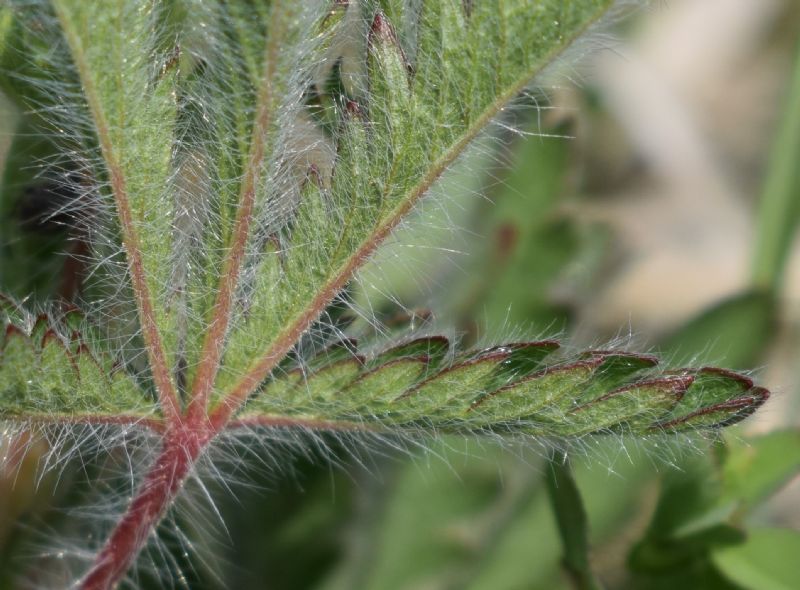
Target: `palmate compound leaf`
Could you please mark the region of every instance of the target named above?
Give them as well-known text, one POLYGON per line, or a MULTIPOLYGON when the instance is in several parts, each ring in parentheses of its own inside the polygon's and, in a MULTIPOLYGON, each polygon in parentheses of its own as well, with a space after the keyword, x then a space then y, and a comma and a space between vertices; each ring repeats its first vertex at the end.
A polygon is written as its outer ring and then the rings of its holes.
MULTIPOLYGON (((52 41, 72 57, 63 84, 86 99, 58 106, 97 136, 73 135, 87 152, 85 182, 96 182, 96 199, 113 201, 131 279, 128 294, 138 309, 139 329, 129 336, 144 340, 151 372, 138 371, 145 391, 154 391, 168 420, 180 421, 181 412, 221 415, 250 398, 239 422, 295 417, 366 424, 379 428, 428 426, 451 431, 509 431, 551 436, 575 436, 600 431, 637 432, 714 427, 740 421, 768 396, 746 377, 712 368, 655 374, 652 356, 597 350, 575 359, 542 364, 557 345, 551 342, 517 344, 469 355, 451 353, 443 338, 414 341, 366 358, 345 345, 280 376, 275 368, 360 267, 480 131, 561 51, 614 4, 609 0, 465 3, 460 0, 414 3, 395 0, 327 3, 318 14, 295 3, 177 3, 171 8, 125 2, 114 5, 56 0, 51 10, 32 1, 12 4, 12 24, 32 56, 47 63, 46 31, 53 26, 52 41)), ((136 380, 89 352, 91 344, 69 343, 53 330, 9 328, 4 338, 3 379, 5 414, 154 414, 136 380)), ((42 85, 26 73, 19 47, 5 46, 4 84, 21 97, 42 85)), ((20 320, 8 305, 7 318, 20 320)))
MULTIPOLYGON (((25 39, 46 23, 63 27, 58 42, 71 51, 86 100, 77 110, 99 130, 98 178, 108 174, 132 271, 131 276, 155 383, 151 387, 163 394, 179 383, 194 396, 210 383, 212 402, 256 386, 307 328, 320 304, 329 301, 476 134, 561 50, 614 3, 606 0, 487 3, 439 2, 333 2, 316 22, 295 4, 276 2, 258 8, 241 3, 146 10, 58 0, 51 19, 17 27, 25 39), (316 64, 305 75, 290 74, 304 59, 316 64), (223 260, 241 228, 241 251, 223 260), (213 286, 232 289, 229 302, 213 286), (147 59, 135 41, 146 40, 147 59), (310 33, 318 43, 303 46, 310 33)), ((457 431, 499 429, 568 436, 603 430, 646 432, 654 428, 712 427, 737 421, 752 412, 768 395, 745 377, 712 369, 653 376, 653 357, 600 351, 544 367, 540 362, 557 345, 547 342, 512 345, 444 362, 446 340, 413 341, 372 358, 359 357, 346 345, 324 356, 267 383, 242 416, 279 415, 373 422, 383 427, 428 425, 457 431)), ((60 338, 8 328, 4 374, 18 413, 49 407, 41 388, 22 381, 13 359, 30 360, 38 369, 51 362, 65 383, 52 388, 70 413, 126 413, 143 402, 136 382, 119 369, 100 366, 85 344, 59 354, 60 338), (82 384, 74 401, 65 393, 73 382, 82 384)), ((17 73, 12 59, 6 66, 18 95, 28 93, 29 76, 17 73)), ((43 60, 40 40, 32 54, 43 60)))
POLYGON ((234 424, 241 426, 276 426, 294 423, 314 428, 390 431, 486 432, 513 433, 550 437, 571 437, 594 433, 647 434, 717 428, 738 422, 764 404, 769 394, 744 375, 714 368, 657 371, 658 360, 654 357, 618 351, 588 351, 576 359, 547 361, 559 347, 554 341, 516 343, 471 354, 445 355, 442 347, 448 343, 443 337, 426 337, 409 341, 368 357, 356 354, 324 362, 329 358, 325 352, 312 361, 313 370, 297 368, 273 376, 247 404, 234 424))
POLYGON ((742 376, 715 370, 652 373, 652 358, 617 352, 589 352, 581 358, 542 364, 554 342, 509 345, 473 354, 446 352, 441 338, 374 355, 340 354, 347 345, 321 359, 302 359, 298 369, 279 376, 278 370, 356 273, 442 175, 545 67, 614 6, 614 0, 508 0, 493 2, 383 0, 298 2, 289 0, 157 1, 14 0, 0 10, 0 29, 25 32, 0 38, 1 83, 34 117, 38 132, 51 135, 79 175, 97 267, 92 273, 102 294, 92 300, 98 334, 87 334, 83 345, 43 326, 6 328, 0 378, 2 420, 35 418, 44 414, 62 421, 96 415, 149 416, 157 414, 144 390, 158 400, 162 449, 82 583, 85 589, 114 588, 175 498, 203 452, 226 427, 242 425, 518 433, 547 436, 711 428, 741 419, 768 397, 742 376), (146 354, 135 381, 97 351, 108 340, 127 364, 133 347, 146 354), (117 310, 135 311, 136 321, 123 326, 117 310), (20 65, 41 60, 40 77, 20 65))

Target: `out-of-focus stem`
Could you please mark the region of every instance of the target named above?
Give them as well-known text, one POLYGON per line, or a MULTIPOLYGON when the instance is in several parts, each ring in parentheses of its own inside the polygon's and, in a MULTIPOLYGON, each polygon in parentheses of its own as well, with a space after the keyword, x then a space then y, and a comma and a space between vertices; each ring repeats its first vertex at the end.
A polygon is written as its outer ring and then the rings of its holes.
POLYGON ((556 519, 564 550, 562 563, 570 577, 576 590, 602 590, 602 586, 591 571, 589 560, 588 533, 588 521, 576 482, 573 475, 569 459, 565 456, 551 458, 547 465, 546 483, 549 497, 556 519))
POLYGON ((786 100, 784 113, 778 124, 778 133, 771 154, 768 170, 761 197, 757 231, 757 237, 753 265, 753 280, 756 287, 773 293, 780 287, 788 253, 800 214, 800 45, 798 52, 795 60, 793 76, 786 100))

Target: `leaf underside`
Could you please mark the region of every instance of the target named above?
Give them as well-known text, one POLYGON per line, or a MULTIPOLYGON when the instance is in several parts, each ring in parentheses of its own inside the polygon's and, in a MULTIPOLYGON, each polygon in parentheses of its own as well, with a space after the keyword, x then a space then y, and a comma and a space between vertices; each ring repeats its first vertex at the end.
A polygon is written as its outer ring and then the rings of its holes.
MULTIPOLYGON (((324 429, 515 433, 553 437, 570 437, 593 433, 647 434, 659 431, 683 431, 718 428, 743 420, 767 400, 769 394, 744 375, 716 368, 658 371, 656 357, 620 351, 588 351, 565 360, 559 358, 559 343, 549 340, 509 344, 475 352, 456 352, 445 337, 433 336, 411 339, 384 350, 360 355, 353 340, 336 342, 301 366, 275 371, 237 416, 232 426, 291 426, 324 429)), ((161 418, 152 396, 108 354, 93 352, 77 330, 62 334, 82 323, 77 312, 68 312, 56 322, 44 315, 27 322, 28 327, 6 322, 0 357, 0 419, 34 422, 138 423, 157 427, 161 418)))
POLYGON ((442 336, 414 340, 367 357, 349 353, 341 360, 325 351, 319 357, 332 360, 309 372, 299 367, 274 375, 240 413, 237 425, 264 425, 290 423, 320 427, 387 430, 401 429, 452 432, 491 432, 528 434, 537 436, 570 437, 593 433, 647 434, 662 431, 684 431, 724 427, 746 418, 765 402, 769 394, 744 375, 717 368, 686 369, 658 371, 656 357, 620 351, 588 351, 566 360, 547 361, 550 356, 558 357, 559 345, 553 341, 515 343, 470 353, 454 353, 442 336))
MULTIPOLYGON (((152 397, 144 391, 136 379, 108 354, 92 351, 90 339, 84 338, 78 330, 83 323, 79 313, 70 310, 56 320, 43 314, 22 324, 4 322, 0 359, 0 419, 50 423, 68 422, 105 423, 134 423, 159 419, 159 410, 152 397)), ((0 300, 9 311, 14 308, 5 300, 0 300)))
MULTIPOLYGON (((655 357, 615 351, 591 351, 567 358, 552 341, 518 343, 477 352, 457 352, 441 337, 425 338, 364 356, 342 344, 288 369, 280 363, 377 248, 475 138, 565 48, 612 7, 612 0, 482 2, 331 2, 324 14, 311 16, 297 2, 176 4, 174 12, 122 2, 114 4, 57 0, 31 21, 25 3, 14 4, 2 21, 28 55, 0 44, 0 82, 11 97, 32 97, 47 123, 33 117, 31 125, 77 127, 69 148, 83 157, 84 196, 117 213, 104 235, 122 241, 129 282, 121 308, 138 310, 139 327, 115 341, 144 343, 149 366, 134 368, 129 350, 118 358, 104 344, 125 328, 113 320, 77 334, 65 318, 31 318, 3 298, 4 329, 0 362, 0 419, 162 424, 165 399, 182 411, 187 392, 199 399, 209 414, 232 398, 248 402, 234 415, 234 424, 382 430, 419 429, 459 432, 495 432, 567 437, 597 432, 644 433, 721 427, 742 420, 764 402, 769 394, 744 376, 714 368, 657 371, 655 357), (55 105, 48 93, 32 93, 48 77, 59 79, 80 101, 55 105), (57 67, 52 60, 62 54, 72 58, 57 67)), ((99 266, 96 273, 111 283, 126 283, 117 270, 99 266)), ((98 258, 113 257, 98 247, 98 258)))

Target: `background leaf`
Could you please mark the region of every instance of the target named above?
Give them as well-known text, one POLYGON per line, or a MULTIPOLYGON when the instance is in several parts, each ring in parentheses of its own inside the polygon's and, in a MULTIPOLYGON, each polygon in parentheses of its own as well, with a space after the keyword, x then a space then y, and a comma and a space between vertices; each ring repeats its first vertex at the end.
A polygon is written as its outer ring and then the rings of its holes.
POLYGON ((783 529, 755 529, 749 533, 747 541, 741 545, 716 551, 714 555, 714 561, 726 577, 742 588, 765 590, 787 590, 794 587, 800 573, 795 557, 800 549, 800 532, 783 529))

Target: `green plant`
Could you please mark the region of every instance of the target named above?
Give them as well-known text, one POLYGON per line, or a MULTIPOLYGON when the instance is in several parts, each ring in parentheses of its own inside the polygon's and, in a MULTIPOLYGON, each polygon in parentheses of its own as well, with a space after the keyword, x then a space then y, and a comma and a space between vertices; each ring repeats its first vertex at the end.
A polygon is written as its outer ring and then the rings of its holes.
MULTIPOLYGON (((39 187, 62 199, 49 214, 70 212, 71 238, 91 252, 91 271, 80 277, 81 290, 62 288, 78 308, 55 301, 50 277, 3 279, 16 299, 2 299, 5 329, 0 377, 0 412, 11 433, 30 429, 62 446, 68 432, 87 432, 97 446, 136 446, 154 454, 124 514, 114 524, 80 583, 82 588, 110 588, 118 584, 199 463, 213 458, 213 443, 238 432, 266 437, 277 429, 407 439, 443 434, 510 436, 560 446, 603 434, 656 437, 715 430, 745 418, 769 396, 744 375, 714 368, 657 370, 657 358, 613 349, 561 355, 554 340, 513 343, 478 351, 458 350, 438 334, 408 332, 358 345, 346 337, 341 310, 355 274, 490 123, 527 89, 532 79, 613 8, 612 0, 477 3, 454 0, 417 4, 397 1, 353 3, 233 2, 110 3, 56 0, 51 4, 15 1, 0 8, 3 89, 26 110, 24 125, 12 149, 7 176, 31 174, 14 166, 14 157, 43 160, 59 189, 39 187), (17 300, 35 290, 46 314, 33 313, 17 300)), ((584 558, 583 524, 562 520, 570 570, 586 585, 593 583, 584 558)), ((23 242, 11 242, 5 259, 31 258, 23 242)), ((565 497, 559 515, 576 516, 574 502, 565 497)), ((561 470, 553 481, 569 482, 568 470, 561 470)))

